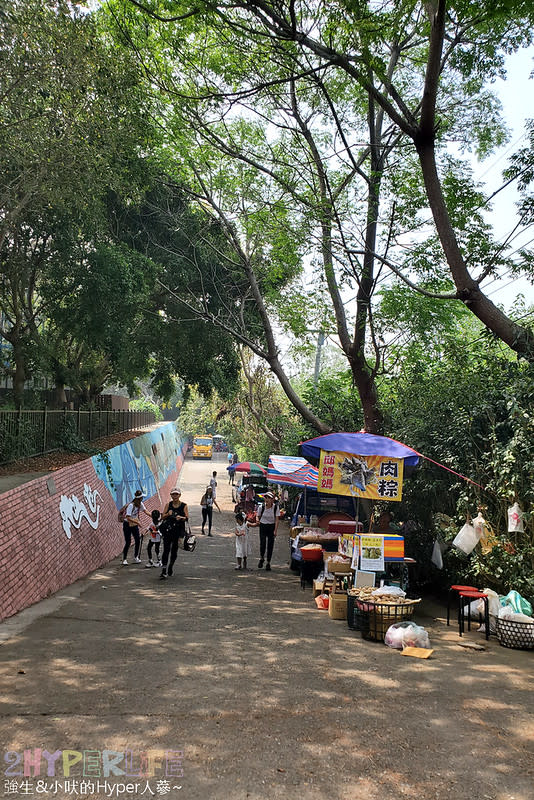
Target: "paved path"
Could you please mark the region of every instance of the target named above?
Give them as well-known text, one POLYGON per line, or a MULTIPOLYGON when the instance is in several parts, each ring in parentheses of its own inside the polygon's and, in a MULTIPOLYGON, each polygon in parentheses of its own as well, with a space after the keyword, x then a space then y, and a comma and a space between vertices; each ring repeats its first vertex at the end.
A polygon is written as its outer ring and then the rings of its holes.
MULTIPOLYGON (((160 784, 161 771, 148 781, 108 777, 108 782, 140 783, 138 790, 112 795, 125 798, 154 796, 195 800, 396 800, 401 797, 422 800, 532 800, 534 793, 533 653, 508 651, 492 641, 485 652, 467 652, 458 647, 456 632, 434 618, 440 612, 429 606, 420 621, 429 629, 435 654, 431 661, 408 659, 378 643, 368 642, 316 609, 310 590, 302 591, 296 577, 287 568, 287 534, 280 535, 271 572, 235 573, 230 489, 224 476, 217 492, 225 513, 215 516, 215 538, 200 537, 194 554, 180 552, 175 576, 167 582, 158 581, 158 570, 120 566, 120 560, 2 625, 0 739, 2 751, 41 748, 50 751, 133 750, 134 762, 143 749, 184 750, 183 775, 160 784)), ((214 467, 224 474, 226 463, 185 462, 181 484, 198 534, 200 494, 214 467)), ((49 793, 31 797, 76 797, 69 785, 52 795, 52 779, 42 775, 50 784, 49 793)), ((2 776, 4 796, 18 799, 22 794, 2 776)), ((101 786, 85 797, 102 800, 107 790, 101 777, 101 786)))

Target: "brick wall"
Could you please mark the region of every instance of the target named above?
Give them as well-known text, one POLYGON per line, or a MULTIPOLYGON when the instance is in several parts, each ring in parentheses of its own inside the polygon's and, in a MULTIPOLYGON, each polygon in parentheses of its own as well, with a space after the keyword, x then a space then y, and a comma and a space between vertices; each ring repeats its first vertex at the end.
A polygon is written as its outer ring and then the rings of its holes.
MULTIPOLYGON (((8 617, 78 580, 118 556, 124 544, 122 526, 117 519, 117 509, 108 487, 96 475, 92 460, 88 459, 34 480, 0 495, 0 620, 8 617), (66 535, 60 512, 61 495, 71 498, 75 496, 88 508, 89 504, 84 496, 84 484, 98 491, 98 526, 95 530, 83 516, 78 527, 66 525, 72 537, 66 535)), ((166 502, 171 488, 177 483, 184 456, 180 454, 172 471, 161 488, 160 495, 166 502)), ((145 499, 146 510, 163 507, 156 495, 145 499)), ((142 516, 142 527, 149 523, 148 517, 142 516)), ((96 513, 88 513, 92 520, 96 520, 96 513)))

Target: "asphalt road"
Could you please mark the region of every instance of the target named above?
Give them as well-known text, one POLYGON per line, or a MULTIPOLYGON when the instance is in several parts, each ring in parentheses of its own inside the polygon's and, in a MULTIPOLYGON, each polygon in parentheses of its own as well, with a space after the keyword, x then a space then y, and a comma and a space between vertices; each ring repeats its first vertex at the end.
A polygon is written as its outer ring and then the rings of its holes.
POLYGON ((407 658, 381 644, 365 641, 341 622, 316 609, 310 588, 304 591, 288 567, 287 529, 277 537, 272 571, 235 572, 232 505, 224 455, 214 462, 186 461, 180 481, 197 535, 200 523, 199 499, 214 467, 219 473, 218 499, 224 513, 214 513, 214 538, 200 537, 195 553, 180 552, 174 578, 159 582, 157 569, 121 565, 119 560, 0 626, 1 685, 0 732, 3 754, 2 796, 119 798, 164 797, 194 800, 398 800, 531 800, 534 796, 533 652, 508 651, 493 640, 481 653, 458 648, 457 631, 443 624, 443 609, 423 604, 418 621, 428 629, 435 655, 428 662, 407 658), (16 753, 46 749, 56 776, 29 774, 24 793, 16 753), (154 776, 137 778, 142 751, 151 753, 154 776), (103 773, 125 767, 132 777, 103 773))

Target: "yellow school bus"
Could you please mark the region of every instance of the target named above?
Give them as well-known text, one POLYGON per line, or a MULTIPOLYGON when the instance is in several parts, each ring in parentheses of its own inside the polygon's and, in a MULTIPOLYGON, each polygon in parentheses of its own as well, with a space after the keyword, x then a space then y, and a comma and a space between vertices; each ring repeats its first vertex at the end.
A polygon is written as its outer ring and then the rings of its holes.
POLYGON ((193 440, 192 454, 193 458, 203 458, 212 459, 213 449, 213 437, 210 435, 204 435, 200 436, 195 436, 193 440))

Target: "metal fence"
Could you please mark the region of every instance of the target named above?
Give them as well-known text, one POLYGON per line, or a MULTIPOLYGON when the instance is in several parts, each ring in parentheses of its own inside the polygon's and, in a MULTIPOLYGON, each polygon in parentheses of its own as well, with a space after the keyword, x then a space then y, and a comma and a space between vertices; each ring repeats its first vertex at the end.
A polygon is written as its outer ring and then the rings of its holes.
POLYGON ((153 424, 156 419, 152 411, 89 411, 49 410, 45 409, 41 411, 13 410, 0 410, 0 465, 17 459, 30 457, 47 453, 57 450, 82 450, 84 444, 99 438, 123 431, 132 430, 153 424))

